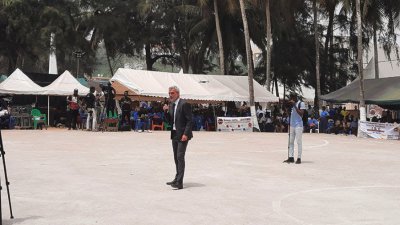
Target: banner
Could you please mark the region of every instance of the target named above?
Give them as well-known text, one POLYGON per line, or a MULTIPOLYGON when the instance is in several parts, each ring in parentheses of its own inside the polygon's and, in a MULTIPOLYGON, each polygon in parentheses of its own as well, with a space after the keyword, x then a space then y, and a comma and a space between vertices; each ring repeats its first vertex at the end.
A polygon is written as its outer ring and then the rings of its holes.
POLYGON ((236 131, 245 132, 252 132, 253 130, 253 126, 252 117, 217 117, 217 131, 222 132, 238 132, 236 131))
POLYGON ((360 121, 358 131, 358 137, 366 137, 378 139, 399 140, 400 135, 399 134, 400 124, 386 123, 381 123, 364 121, 360 121))

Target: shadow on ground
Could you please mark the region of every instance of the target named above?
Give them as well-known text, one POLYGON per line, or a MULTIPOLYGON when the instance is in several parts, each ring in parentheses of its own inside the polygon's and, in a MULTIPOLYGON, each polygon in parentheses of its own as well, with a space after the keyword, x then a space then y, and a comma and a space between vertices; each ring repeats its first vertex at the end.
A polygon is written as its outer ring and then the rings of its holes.
POLYGON ((6 225, 11 225, 16 224, 29 220, 33 220, 38 219, 43 217, 35 216, 29 216, 31 217, 21 218, 7 219, 3 219, 3 223, 1 224, 6 225))
POLYGON ((194 188, 199 187, 203 187, 206 185, 199 183, 184 183, 184 188, 194 188))

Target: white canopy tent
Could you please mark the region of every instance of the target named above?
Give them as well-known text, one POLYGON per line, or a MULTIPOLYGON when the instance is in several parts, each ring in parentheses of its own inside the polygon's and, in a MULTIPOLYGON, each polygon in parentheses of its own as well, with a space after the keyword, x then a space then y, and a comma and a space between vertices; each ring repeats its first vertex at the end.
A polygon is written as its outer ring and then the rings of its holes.
MULTIPOLYGON (((131 95, 135 95, 146 98, 150 96, 149 100, 154 100, 168 97, 168 87, 175 85, 180 88, 180 94, 181 98, 196 101, 249 101, 248 80, 247 76, 213 75, 180 74, 174 73, 150 71, 141 70, 125 69, 120 68, 111 79, 118 95, 122 95, 124 91, 129 91, 131 95)), ((255 102, 275 102, 280 100, 269 92, 257 82, 253 79, 254 85, 255 102)))
POLYGON ((65 96, 72 95, 74 90, 74 89, 78 89, 78 94, 82 96, 83 95, 85 95, 89 93, 89 88, 88 88, 84 86, 74 77, 72 75, 69 71, 66 70, 66 71, 50 84, 49 85, 44 87, 44 90, 43 94, 46 95, 51 96, 65 96))
POLYGON ((86 87, 81 84, 70 72, 66 70, 66 71, 50 84, 47 86, 43 87, 44 91, 43 90, 43 94, 48 96, 48 123, 49 125, 50 109, 50 96, 65 96, 72 95, 74 90, 74 89, 78 89, 78 95, 79 95, 83 96, 88 94, 90 89, 86 87))
POLYGON ((17 68, 9 77, 0 84, 0 93, 5 94, 31 95, 42 95, 44 91, 43 87, 40 86, 35 83, 26 75, 19 69, 17 68))
POLYGON ((74 89, 78 89, 79 95, 83 96, 89 93, 89 89, 81 84, 77 79, 73 77, 69 71, 66 71, 62 74, 54 81, 49 85, 45 87, 41 87, 34 82, 19 69, 16 69, 9 77, 0 84, 0 93, 3 94, 29 95, 48 95, 48 115, 47 117, 49 121, 50 109, 50 96, 67 96, 73 94, 74 89))

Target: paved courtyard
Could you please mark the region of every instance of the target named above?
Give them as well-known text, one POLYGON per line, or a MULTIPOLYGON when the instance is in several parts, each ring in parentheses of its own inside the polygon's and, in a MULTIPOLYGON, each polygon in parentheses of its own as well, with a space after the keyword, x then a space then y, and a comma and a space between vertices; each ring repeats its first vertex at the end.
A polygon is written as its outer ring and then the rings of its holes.
POLYGON ((400 225, 400 142, 357 138, 352 136, 342 136, 319 134, 304 134, 303 139, 303 165, 281 163, 287 156, 287 134, 261 133, 234 133, 194 132, 194 138, 189 144, 186 157, 186 171, 183 190, 173 190, 164 183, 173 179, 175 170, 168 132, 139 133, 131 132, 106 133, 51 129, 47 130, 3 130, 3 135, 13 211, 15 219, 10 220, 4 177, 1 171, 3 224, 8 225, 197 225, 307 225, 400 225))

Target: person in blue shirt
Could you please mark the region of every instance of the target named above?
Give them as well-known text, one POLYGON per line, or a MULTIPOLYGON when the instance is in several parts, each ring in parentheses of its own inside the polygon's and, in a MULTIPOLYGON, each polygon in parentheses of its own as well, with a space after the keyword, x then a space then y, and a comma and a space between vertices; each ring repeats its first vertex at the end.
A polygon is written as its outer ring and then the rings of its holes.
POLYGON ((304 102, 300 101, 295 93, 291 93, 289 103, 292 106, 290 118, 289 139, 289 146, 288 159, 283 162, 288 163, 293 163, 294 161, 294 143, 295 139, 297 140, 298 148, 298 156, 296 162, 296 164, 301 164, 302 148, 302 143, 303 123, 303 119, 302 119, 304 112, 306 109, 304 102))
POLYGON ((320 124, 318 125, 320 125, 319 129, 321 133, 326 133, 326 132, 328 125, 328 120, 329 114, 325 106, 322 106, 322 112, 321 110, 319 121, 320 119, 320 124))
POLYGON ((318 120, 315 119, 313 115, 308 119, 308 125, 310 129, 310 131, 311 129, 314 134, 315 132, 315 131, 318 127, 318 120))

